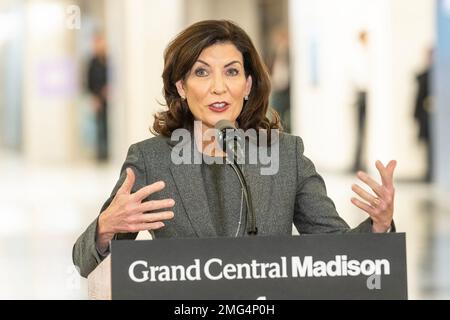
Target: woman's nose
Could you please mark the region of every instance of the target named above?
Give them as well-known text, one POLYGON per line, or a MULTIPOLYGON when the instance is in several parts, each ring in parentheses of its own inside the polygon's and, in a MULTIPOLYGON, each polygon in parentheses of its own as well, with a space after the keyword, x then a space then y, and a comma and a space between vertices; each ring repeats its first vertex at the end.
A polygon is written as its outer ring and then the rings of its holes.
POLYGON ((213 78, 212 89, 212 93, 215 94, 222 94, 226 92, 226 87, 225 82, 223 78, 222 74, 218 74, 213 78))

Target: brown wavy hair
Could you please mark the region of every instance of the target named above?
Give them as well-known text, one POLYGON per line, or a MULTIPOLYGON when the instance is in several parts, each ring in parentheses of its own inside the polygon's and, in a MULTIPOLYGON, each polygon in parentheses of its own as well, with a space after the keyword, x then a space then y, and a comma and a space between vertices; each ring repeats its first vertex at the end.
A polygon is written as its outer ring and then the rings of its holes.
POLYGON ((176 82, 185 79, 203 50, 217 43, 231 42, 242 53, 246 77, 252 76, 252 87, 248 101, 244 101, 244 106, 237 120, 239 127, 244 130, 251 129, 266 129, 270 136, 270 129, 281 129, 280 118, 276 111, 270 108, 271 114, 270 120, 267 114, 269 109, 269 98, 271 86, 267 70, 250 38, 245 31, 233 22, 225 20, 207 20, 193 24, 179 34, 167 47, 164 54, 164 70, 162 75, 164 85, 163 92, 168 110, 155 114, 152 133, 169 137, 175 129, 183 128, 193 131, 194 117, 189 109, 186 101, 181 99, 176 87, 176 82))

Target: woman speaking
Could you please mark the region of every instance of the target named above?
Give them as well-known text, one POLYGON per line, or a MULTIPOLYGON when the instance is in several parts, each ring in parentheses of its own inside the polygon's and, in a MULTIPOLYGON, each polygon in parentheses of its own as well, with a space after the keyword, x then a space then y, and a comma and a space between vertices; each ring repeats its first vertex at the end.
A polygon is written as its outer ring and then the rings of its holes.
POLYGON ((166 110, 155 115, 152 132, 157 136, 130 146, 120 177, 108 200, 104 204, 98 217, 77 240, 73 249, 74 264, 80 268, 81 275, 85 277, 96 267, 109 252, 109 242, 114 239, 134 239, 139 231, 149 230, 156 238, 180 238, 239 237, 253 235, 291 235, 293 223, 300 234, 360 232, 383 232, 394 231, 393 218, 394 196, 393 177, 396 161, 391 161, 386 167, 378 160, 376 166, 381 176, 382 185, 363 172, 358 172, 358 178, 370 187, 373 193, 369 193, 356 184, 351 187, 359 197, 351 199, 352 203, 370 216, 353 230, 337 213, 334 203, 327 195, 324 182, 311 161, 304 156, 304 146, 300 137, 282 133, 278 115, 269 109, 270 79, 258 53, 247 33, 231 21, 211 20, 196 23, 183 31, 170 43, 165 52, 163 78, 166 110), (239 167, 252 196, 250 205, 241 181, 222 146, 208 134, 220 120, 225 120, 243 132, 256 132, 257 140, 247 142, 263 149, 263 140, 269 141, 265 147, 277 162, 276 170, 262 175, 262 163, 241 163, 239 167), (192 139, 180 150, 199 156, 200 162, 174 161, 174 150, 179 154, 179 142, 173 137, 181 132, 189 134, 192 139), (250 207, 253 215, 249 215, 250 207))

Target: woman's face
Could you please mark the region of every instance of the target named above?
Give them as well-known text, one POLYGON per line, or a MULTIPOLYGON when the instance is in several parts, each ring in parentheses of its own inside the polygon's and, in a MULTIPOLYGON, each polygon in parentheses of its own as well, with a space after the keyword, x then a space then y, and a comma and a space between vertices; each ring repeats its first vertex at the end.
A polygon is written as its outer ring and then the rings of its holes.
POLYGON ((196 120, 200 120, 207 127, 213 128, 218 121, 224 119, 235 122, 242 110, 245 96, 249 95, 252 84, 252 79, 249 75, 246 79, 242 53, 231 43, 219 43, 204 49, 188 74, 185 80, 181 80, 176 83, 177 90, 181 97, 185 97, 190 110, 196 120))

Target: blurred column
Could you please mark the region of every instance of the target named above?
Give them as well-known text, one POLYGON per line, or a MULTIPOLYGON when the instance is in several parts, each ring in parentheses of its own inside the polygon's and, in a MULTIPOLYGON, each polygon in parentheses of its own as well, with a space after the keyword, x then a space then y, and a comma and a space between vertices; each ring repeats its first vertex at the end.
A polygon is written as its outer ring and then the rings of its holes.
POLYGON ((184 0, 159 0, 155 1, 139 0, 116 0, 106 2, 106 25, 111 66, 110 80, 110 110, 110 138, 113 159, 118 162, 123 162, 128 145, 151 137, 149 129, 153 123, 153 114, 163 109, 159 102, 163 103, 162 88, 163 55, 165 47, 184 25, 184 0))
POLYGON ((77 77, 74 53, 76 25, 72 24, 74 16, 70 9, 74 1, 38 0, 25 2, 25 22, 24 72, 23 111, 22 117, 23 123, 23 150, 26 158, 35 162, 47 163, 68 161, 74 157, 75 132, 74 107, 77 90, 77 77))
POLYGON ((185 0, 186 6, 187 25, 201 20, 212 19, 228 19, 233 21, 240 25, 249 35, 257 48, 261 50, 260 42, 259 13, 258 0, 229 0, 225 1, 221 0, 185 0))
POLYGON ((22 106, 22 59, 24 36, 24 10, 21 1, 17 0, 6 2, 0 2, 0 101, 0 145, 15 150, 21 150, 22 132, 21 120, 22 106))
POLYGON ((435 178, 438 184, 450 190, 450 97, 450 92, 449 88, 450 78, 450 0, 439 0, 437 7, 437 38, 436 63, 434 67, 435 72, 434 76, 435 100, 436 111, 434 119, 434 139, 436 142, 434 148, 436 169, 435 178))

